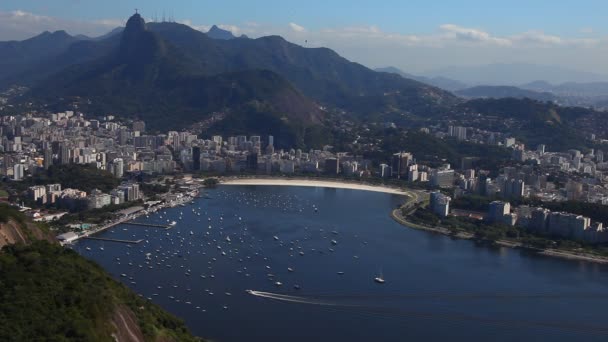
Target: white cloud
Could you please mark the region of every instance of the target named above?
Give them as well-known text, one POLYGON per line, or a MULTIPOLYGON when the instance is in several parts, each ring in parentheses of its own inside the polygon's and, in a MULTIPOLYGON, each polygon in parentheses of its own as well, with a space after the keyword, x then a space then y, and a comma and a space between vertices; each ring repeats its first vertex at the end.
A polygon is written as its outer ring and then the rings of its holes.
POLYGON ((0 40, 22 40, 39 34, 44 31, 50 31, 65 30, 72 34, 83 34, 91 36, 96 36, 104 34, 116 27, 124 25, 125 20, 115 19, 103 19, 91 21, 70 20, 54 17, 39 15, 21 10, 15 10, 13 11, 0 11, 0 40))
POLYGON ((240 27, 235 25, 223 24, 219 24, 218 27, 224 30, 230 31, 233 35, 238 36, 243 33, 240 27))
POLYGON ((457 25, 451 24, 445 24, 440 26, 440 29, 444 31, 444 35, 442 38, 445 40, 459 40, 467 42, 485 43, 489 43, 493 44, 506 46, 511 45, 511 41, 508 39, 493 36, 489 33, 479 29, 470 28, 462 27, 457 25))
POLYGON ((306 29, 304 27, 290 21, 289 26, 293 31, 301 33, 304 32, 306 32, 306 29))

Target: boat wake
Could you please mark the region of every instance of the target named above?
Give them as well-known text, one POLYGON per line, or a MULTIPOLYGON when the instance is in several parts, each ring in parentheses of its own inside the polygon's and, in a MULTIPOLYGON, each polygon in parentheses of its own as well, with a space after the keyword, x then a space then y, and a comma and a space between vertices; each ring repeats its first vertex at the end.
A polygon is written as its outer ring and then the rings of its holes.
POLYGON ((287 302, 304 304, 325 306, 344 307, 353 307, 359 305, 346 304, 325 300, 320 298, 295 296, 282 294, 251 290, 247 290, 248 293, 255 296, 274 300, 287 302))
MULTIPOLYGON (((511 328, 518 327, 531 327, 603 335, 608 335, 608 327, 571 322, 517 320, 488 317, 482 317, 459 313, 422 312, 405 310, 395 307, 372 306, 353 303, 344 303, 339 300, 359 298, 363 300, 364 296, 326 296, 306 297, 251 290, 246 292, 257 297, 284 302, 323 306, 336 311, 346 311, 366 315, 381 316, 388 319, 409 320, 413 318, 449 321, 455 323, 474 322, 478 324, 497 326, 503 326, 511 328)), ((551 299, 566 298, 570 296, 545 294, 529 295, 507 295, 503 294, 487 295, 464 295, 456 296, 434 294, 426 298, 436 298, 471 299, 551 299)), ((371 295, 368 299, 375 297, 371 295)))

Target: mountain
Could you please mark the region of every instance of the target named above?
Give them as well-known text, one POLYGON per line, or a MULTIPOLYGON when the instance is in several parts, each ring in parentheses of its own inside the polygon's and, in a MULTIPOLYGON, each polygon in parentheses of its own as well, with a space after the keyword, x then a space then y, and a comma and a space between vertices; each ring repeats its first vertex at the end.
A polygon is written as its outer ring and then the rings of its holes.
POLYGON ((415 75, 410 74, 406 73, 399 69, 394 67, 385 67, 383 68, 378 68, 374 69, 375 71, 382 72, 392 73, 400 75, 405 78, 416 80, 423 83, 431 85, 444 90, 453 92, 453 91, 469 87, 465 83, 455 80, 443 77, 427 77, 415 75))
POLYGON ((71 36, 64 31, 49 32, 45 31, 39 35, 22 41, 14 41, 0 42, 0 80, 16 75, 43 61, 51 59, 66 51, 70 45, 80 40, 80 39, 71 36))
POLYGON ((512 86, 478 86, 455 91, 455 94, 461 96, 468 98, 505 98, 509 97, 514 98, 521 98, 519 99, 527 98, 545 102, 546 101, 554 101, 558 100, 558 97, 548 92, 539 92, 520 88, 512 86))
MULTIPOLYGON (((375 72, 359 64, 348 61, 330 49, 322 48, 309 49, 290 43, 278 36, 247 39, 218 40, 182 24, 164 22, 139 25, 139 40, 131 40, 131 44, 121 43, 132 28, 99 41, 94 40, 70 46, 70 53, 60 60, 65 67, 43 82, 36 78, 44 67, 40 66, 19 80, 33 85, 30 99, 73 99, 77 97, 94 97, 93 105, 83 100, 82 106, 132 115, 139 113, 153 119, 161 127, 166 127, 162 120, 168 120, 165 110, 182 113, 174 123, 183 124, 182 119, 203 119, 211 111, 221 111, 227 103, 232 110, 253 99, 253 92, 239 92, 239 97, 228 100, 225 92, 214 102, 203 107, 191 105, 199 96, 186 97, 182 93, 193 93, 183 89, 183 79, 196 78, 208 86, 202 93, 212 92, 209 78, 228 74, 237 84, 241 75, 248 79, 250 90, 255 89, 253 75, 261 82, 270 81, 276 88, 266 88, 265 98, 255 97, 257 101, 271 99, 276 102, 270 106, 296 121, 319 123, 319 111, 310 98, 326 107, 343 109, 366 119, 383 119, 386 115, 399 117, 403 114, 423 116, 441 112, 459 101, 452 94, 422 83, 392 74, 375 72), (275 101, 279 93, 289 96, 306 105, 304 111, 311 113, 306 117, 296 120, 293 106, 274 106, 285 101, 275 101), (170 85, 181 91, 176 97, 167 99, 163 94, 171 92, 170 85), (92 55, 92 51, 108 54, 102 57, 92 55), (258 70, 266 70, 277 75, 262 73, 258 70), (192 112, 200 113, 193 117, 192 112)), ((45 69, 55 71, 54 63, 48 63, 45 69)))
POLYGON ((226 122, 238 122, 242 130, 256 131, 261 134, 273 134, 281 136, 283 144, 303 145, 307 128, 322 122, 323 114, 315 103, 301 94, 291 83, 272 71, 256 69, 210 74, 203 63, 147 28, 143 18, 136 14, 129 19, 118 44, 107 56, 67 68, 32 88, 29 96, 60 107, 76 101, 80 109, 99 114, 110 112, 118 112, 125 116, 141 116, 154 128, 178 128, 208 118, 214 113, 223 113, 226 122))
POLYGON ((33 222, 21 212, 5 203, 1 203, 0 208, 0 291, 0 340, 5 341, 182 341, 203 341, 190 334, 182 321, 164 311, 158 306, 140 297, 124 285, 116 281, 98 265, 86 259, 71 249, 58 246, 53 234, 43 225, 33 222))
POLYGON ((533 147, 539 144, 546 144, 549 149, 555 151, 561 151, 571 148, 584 148, 586 137, 575 127, 578 123, 587 121, 598 114, 603 114, 590 109, 579 107, 568 107, 546 102, 541 102, 527 98, 521 99, 510 97, 495 99, 476 99, 470 100, 456 107, 460 112, 468 113, 474 117, 481 115, 487 117, 493 117, 498 124, 507 120, 512 121, 505 126, 510 133, 528 146, 533 147))
POLYGON ((121 34, 124 29, 124 27, 116 27, 107 33, 98 37, 92 38, 95 40, 103 40, 113 36, 121 34))
POLYGON ((534 81, 520 86, 523 88, 538 91, 550 92, 558 95, 584 97, 591 97, 608 96, 608 82, 590 82, 586 83, 568 82, 557 84, 553 84, 543 81, 534 81))
POLYGON ((425 73, 425 76, 440 76, 459 80, 466 83, 474 85, 518 85, 528 83, 537 80, 543 80, 550 83, 579 82, 587 82, 608 81, 608 75, 603 75, 556 66, 541 65, 521 63, 514 63, 510 64, 496 64, 465 66, 453 66, 430 71, 425 73))
POLYGON ((437 88, 409 79, 405 79, 396 75, 376 72, 356 63, 350 62, 328 48, 306 48, 289 42, 278 36, 271 36, 254 39, 215 40, 185 25, 174 23, 152 23, 149 28, 204 64, 207 74, 253 69, 266 69, 277 73, 291 82, 306 95, 326 105, 341 108, 358 113, 363 116, 379 112, 402 111, 419 114, 442 110, 446 104, 453 104, 456 100, 454 96, 437 88))
POLYGON ((215 25, 213 25, 210 30, 206 33, 210 38, 215 39, 227 40, 236 38, 232 33, 231 31, 225 30, 222 29, 215 25))

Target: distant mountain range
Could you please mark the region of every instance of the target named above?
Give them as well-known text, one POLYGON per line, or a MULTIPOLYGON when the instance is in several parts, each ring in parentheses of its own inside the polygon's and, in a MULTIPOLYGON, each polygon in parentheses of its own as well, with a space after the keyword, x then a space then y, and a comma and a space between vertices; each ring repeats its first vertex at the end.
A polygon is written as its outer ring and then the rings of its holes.
MULTIPOLYGON (((0 57, 10 57, 0 71, 0 85, 22 84, 32 88, 22 101, 33 101, 58 110, 74 104, 92 114, 118 113, 124 116, 144 118, 154 128, 180 127, 209 118, 212 113, 223 113, 222 120, 209 129, 243 133, 284 135, 285 145, 305 145, 324 137, 324 112, 321 107, 340 109, 367 119, 387 115, 405 113, 424 116, 442 112, 459 101, 455 96, 438 88, 393 74, 375 72, 359 64, 348 61, 330 49, 322 48, 309 49, 288 42, 277 35, 255 39, 216 39, 180 23, 147 23, 137 14, 130 18, 124 30, 116 30, 100 39, 78 39, 61 32, 53 39, 62 42, 47 50, 39 49, 36 59, 21 61, 11 49, 0 50, 0 57)), ((34 45, 42 46, 49 34, 38 36, 34 45)), ((13 42, 24 51, 31 42, 13 42)))
MULTIPOLYGON (((569 82, 554 84, 541 80, 515 85, 491 85, 483 84, 472 86, 460 81, 444 77, 430 77, 414 75, 406 73, 395 67, 387 67, 375 69, 376 71, 393 73, 423 82, 451 92, 463 98, 527 98, 542 101, 551 101, 562 105, 573 106, 577 106, 594 107, 602 109, 608 109, 608 82, 593 82, 583 83, 569 82)), ((481 68, 490 68, 490 66, 484 66, 481 68)), ((526 67, 530 65, 523 65, 526 67)))
POLYGON ((513 63, 509 64, 495 64, 468 66, 452 66, 426 72, 423 75, 429 77, 436 76, 440 76, 458 80, 470 85, 507 85, 516 86, 539 80, 543 80, 549 83, 556 84, 568 82, 577 82, 582 83, 608 81, 608 75, 604 75, 556 66, 541 65, 522 63, 513 63))
POLYGON ((397 68, 393 67, 385 67, 383 68, 378 68, 374 69, 375 71, 382 72, 392 73, 400 75, 405 78, 413 79, 448 91, 453 91, 466 88, 469 86, 462 82, 452 79, 444 77, 439 76, 433 77, 428 77, 410 74, 403 71, 397 68))
MULTIPOLYGON (((213 25, 210 30, 206 33, 210 38, 215 39, 219 39, 226 40, 233 39, 237 38, 231 31, 225 30, 220 28, 216 25, 213 25)), ((238 38, 249 38, 244 34, 239 37, 238 38)))

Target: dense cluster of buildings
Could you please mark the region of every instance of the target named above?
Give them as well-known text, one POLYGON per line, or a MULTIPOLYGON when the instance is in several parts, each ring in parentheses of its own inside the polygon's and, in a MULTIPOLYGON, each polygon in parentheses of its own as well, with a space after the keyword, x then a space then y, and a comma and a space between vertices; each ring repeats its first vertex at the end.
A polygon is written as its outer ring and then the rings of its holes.
POLYGON ((533 208, 526 206, 518 206, 512 213, 510 202, 494 201, 490 205, 486 218, 486 220, 492 223, 499 223, 514 226, 519 226, 527 229, 532 232, 539 233, 546 235, 555 236, 594 243, 608 242, 608 229, 603 228, 603 224, 598 222, 592 223, 590 218, 570 213, 560 212, 553 212, 547 209, 539 207, 533 208))
POLYGON ((53 206, 74 211, 88 209, 97 209, 112 204, 120 204, 131 201, 142 199, 142 194, 137 183, 125 182, 107 194, 95 189, 90 193, 76 189, 62 189, 61 184, 52 184, 33 186, 28 189, 28 199, 39 205, 48 206, 53 206))

